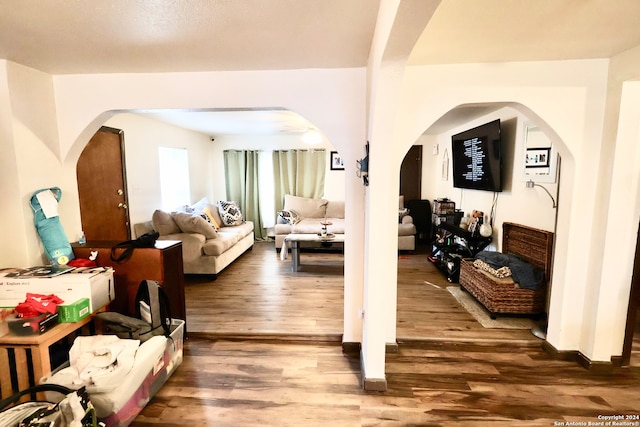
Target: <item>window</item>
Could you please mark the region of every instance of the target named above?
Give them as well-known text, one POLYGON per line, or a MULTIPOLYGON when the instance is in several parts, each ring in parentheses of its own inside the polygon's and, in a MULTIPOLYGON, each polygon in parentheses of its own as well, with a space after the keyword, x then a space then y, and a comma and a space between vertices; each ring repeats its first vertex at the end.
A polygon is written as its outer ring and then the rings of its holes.
POLYGON ((183 148, 159 147, 159 164, 160 176, 161 202, 163 210, 170 211, 174 210, 180 206, 190 204, 190 189, 189 178, 188 151, 183 148))

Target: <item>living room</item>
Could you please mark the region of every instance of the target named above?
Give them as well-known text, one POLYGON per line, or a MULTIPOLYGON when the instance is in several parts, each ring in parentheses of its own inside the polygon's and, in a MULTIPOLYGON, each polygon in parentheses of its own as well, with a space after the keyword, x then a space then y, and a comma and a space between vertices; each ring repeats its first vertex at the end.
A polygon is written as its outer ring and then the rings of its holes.
MULTIPOLYGON (((65 192, 61 208, 65 228, 71 237, 81 230, 76 191, 75 162, 90 136, 111 117, 124 111, 172 108, 193 109, 283 106, 304 116, 321 129, 345 160, 344 199, 348 201, 346 219, 353 243, 345 248, 345 283, 350 283, 345 296, 345 341, 363 343, 367 373, 374 378, 384 378, 384 344, 395 341, 394 283, 397 268, 393 233, 378 234, 379 224, 390 224, 398 217, 389 201, 397 197, 397 182, 387 178, 397 176, 404 153, 421 138, 428 138, 426 153, 430 153, 434 138, 421 136, 439 119, 459 106, 485 104, 513 108, 546 131, 562 158, 562 180, 558 189, 557 233, 549 341, 558 350, 579 351, 591 360, 607 361, 620 353, 633 264, 633 256, 638 215, 638 181, 637 126, 632 119, 637 111, 639 92, 635 79, 640 69, 637 46, 604 59, 556 60, 487 64, 433 65, 410 61, 401 80, 382 63, 385 42, 376 41, 370 72, 365 66, 328 69, 303 69, 283 71, 141 72, 55 74, 3 59, 0 73, 6 95, 2 116, 6 154, 3 158, 3 236, 14 244, 1 252, 5 265, 28 265, 42 262, 41 248, 31 225, 32 215, 24 200, 36 189, 58 184, 65 192), (363 157, 365 141, 370 140, 370 186, 365 189, 355 173, 355 161, 363 157), (367 314, 366 323, 357 315, 362 308, 367 314)), ((540 205, 548 204, 546 195, 525 188, 525 181, 519 181, 526 198, 540 197, 540 205)), ((466 194, 460 205, 465 209, 487 204, 484 200, 473 201, 466 194)), ((460 201, 458 194, 425 190, 425 195, 444 196, 460 201)), ((433 168, 440 183, 439 155, 430 158, 439 167, 433 168)), ((426 25, 426 18, 419 29, 407 22, 419 35, 426 25)), ((409 51, 415 45, 415 38, 405 44, 409 51)))

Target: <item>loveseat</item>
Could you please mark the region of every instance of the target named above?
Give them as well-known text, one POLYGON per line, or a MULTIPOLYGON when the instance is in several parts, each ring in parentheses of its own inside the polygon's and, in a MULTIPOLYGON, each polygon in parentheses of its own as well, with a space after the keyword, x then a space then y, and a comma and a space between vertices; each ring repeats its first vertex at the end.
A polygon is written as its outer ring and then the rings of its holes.
POLYGON ((254 241, 254 227, 253 222, 244 220, 240 211, 234 203, 229 206, 229 202, 220 202, 216 205, 210 204, 204 199, 191 206, 186 206, 179 211, 169 212, 157 210, 153 213, 151 221, 134 225, 134 233, 138 236, 153 229, 160 234, 159 240, 178 240, 182 242, 184 274, 203 274, 215 276, 245 252, 253 247, 254 241))
MULTIPOLYGON (((275 240, 275 246, 277 250, 281 250, 285 236, 291 233, 308 234, 316 234, 322 232, 322 224, 324 220, 331 223, 327 228, 327 233, 340 234, 345 234, 345 225, 344 216, 345 206, 344 201, 330 201, 325 199, 309 198, 290 195, 285 195, 283 210, 278 213, 277 223, 274 228, 275 240)), ((398 250, 415 250, 415 242, 416 228, 413 223, 413 219, 404 207, 404 200, 400 195, 399 203, 398 250)))

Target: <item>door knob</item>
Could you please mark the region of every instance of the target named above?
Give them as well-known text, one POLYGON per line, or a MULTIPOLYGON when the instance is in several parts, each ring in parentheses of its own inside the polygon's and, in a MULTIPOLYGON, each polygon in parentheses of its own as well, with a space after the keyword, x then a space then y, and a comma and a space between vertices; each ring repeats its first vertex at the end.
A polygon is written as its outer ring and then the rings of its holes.
POLYGON ((126 204, 121 202, 121 203, 118 204, 118 208, 127 209, 127 205, 126 204))
POLYGON ((122 196, 124 193, 125 192, 121 189, 118 189, 117 192, 117 194, 122 196))

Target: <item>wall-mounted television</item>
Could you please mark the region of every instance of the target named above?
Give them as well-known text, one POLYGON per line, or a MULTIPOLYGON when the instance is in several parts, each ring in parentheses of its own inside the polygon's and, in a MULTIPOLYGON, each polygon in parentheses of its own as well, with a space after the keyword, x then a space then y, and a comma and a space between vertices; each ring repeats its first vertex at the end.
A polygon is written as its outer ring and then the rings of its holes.
POLYGON ((453 187, 460 188, 498 192, 502 192, 502 172, 501 149, 500 120, 498 119, 493 121, 465 131, 452 136, 453 187))

